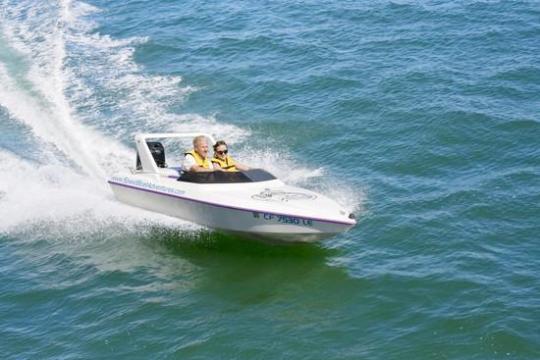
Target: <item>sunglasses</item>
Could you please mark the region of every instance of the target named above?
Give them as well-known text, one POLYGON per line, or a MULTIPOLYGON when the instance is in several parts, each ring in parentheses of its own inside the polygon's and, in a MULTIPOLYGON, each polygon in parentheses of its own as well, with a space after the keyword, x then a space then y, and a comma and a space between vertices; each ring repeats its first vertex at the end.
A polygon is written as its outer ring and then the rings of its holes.
POLYGON ((216 153, 220 155, 228 154, 228 150, 227 149, 222 151, 217 151, 216 153))

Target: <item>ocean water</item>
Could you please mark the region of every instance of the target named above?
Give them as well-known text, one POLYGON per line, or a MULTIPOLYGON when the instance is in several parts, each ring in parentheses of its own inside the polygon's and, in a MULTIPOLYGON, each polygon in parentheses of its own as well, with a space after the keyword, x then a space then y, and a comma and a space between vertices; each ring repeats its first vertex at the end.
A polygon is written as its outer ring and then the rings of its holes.
POLYGON ((540 359, 540 3, 536 1, 218 1, 66 0, 48 1, 1 0, 0 10, 0 359, 540 359), (273 246, 221 235, 195 225, 116 203, 105 183, 105 177, 134 163, 133 134, 144 131, 197 131, 202 129, 228 141, 237 158, 268 169, 287 182, 328 194, 357 215, 359 224, 349 232, 317 245, 273 246))

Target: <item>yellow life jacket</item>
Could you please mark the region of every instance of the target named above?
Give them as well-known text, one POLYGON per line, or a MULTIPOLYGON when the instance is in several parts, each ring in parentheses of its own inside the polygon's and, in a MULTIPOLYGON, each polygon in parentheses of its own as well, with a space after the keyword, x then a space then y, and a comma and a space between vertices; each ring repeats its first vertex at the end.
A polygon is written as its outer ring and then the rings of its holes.
POLYGON ((193 156, 195 160, 197 165, 202 167, 208 169, 212 168, 212 164, 208 158, 204 158, 204 159, 196 152, 193 150, 190 151, 186 152, 185 151, 184 155, 188 155, 188 154, 193 156))
POLYGON ((238 170, 235 165, 235 163, 233 159, 228 154, 225 160, 222 160, 215 157, 210 161, 213 163, 217 163, 224 170, 233 172, 238 170))

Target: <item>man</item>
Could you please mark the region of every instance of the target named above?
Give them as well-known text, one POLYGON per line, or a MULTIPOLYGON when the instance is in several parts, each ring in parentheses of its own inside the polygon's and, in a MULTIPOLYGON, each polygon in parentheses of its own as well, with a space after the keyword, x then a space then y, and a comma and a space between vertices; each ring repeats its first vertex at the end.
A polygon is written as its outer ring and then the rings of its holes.
POLYGON ((184 171, 197 172, 213 172, 214 170, 213 166, 208 156, 208 146, 206 138, 203 136, 198 136, 193 139, 193 150, 186 152, 182 167, 184 171))

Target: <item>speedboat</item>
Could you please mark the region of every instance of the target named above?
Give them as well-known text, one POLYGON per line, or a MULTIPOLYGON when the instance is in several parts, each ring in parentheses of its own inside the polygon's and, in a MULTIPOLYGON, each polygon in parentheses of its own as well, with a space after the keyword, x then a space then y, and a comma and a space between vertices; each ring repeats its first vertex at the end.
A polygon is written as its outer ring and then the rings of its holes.
POLYGON ((223 232, 238 235, 243 237, 281 242, 315 242, 349 230, 356 224, 355 217, 330 198, 306 189, 287 185, 268 172, 262 169, 232 172, 219 171, 211 172, 183 172, 180 168, 168 167, 165 156, 165 150, 160 139, 171 139, 192 138, 201 135, 207 138, 212 145, 216 140, 210 135, 201 133, 155 133, 135 135, 137 157, 136 168, 111 177, 108 182, 116 198, 126 204, 185 220, 223 232))

